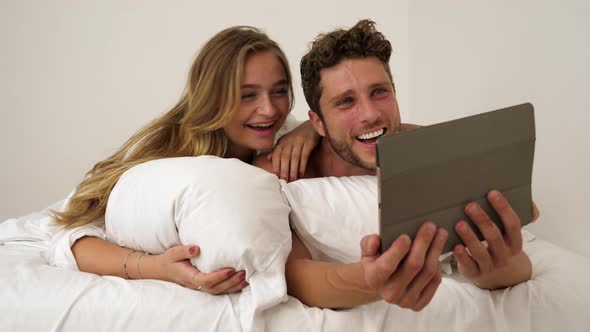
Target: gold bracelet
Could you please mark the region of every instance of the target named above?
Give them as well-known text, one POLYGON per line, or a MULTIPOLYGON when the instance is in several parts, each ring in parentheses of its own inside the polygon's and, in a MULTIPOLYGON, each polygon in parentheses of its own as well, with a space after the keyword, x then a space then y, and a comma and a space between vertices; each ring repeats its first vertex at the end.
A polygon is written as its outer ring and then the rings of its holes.
POLYGON ((132 254, 137 251, 131 250, 130 250, 125 259, 124 262, 123 266, 124 270, 125 278, 130 280, 132 279, 129 275, 127 269, 127 263, 130 256, 132 254))
POLYGON ((137 268, 138 274, 139 274, 141 279, 145 279, 144 278, 141 272, 140 267, 140 262, 142 257, 146 255, 149 255, 147 254, 149 253, 145 252, 141 254, 138 259, 137 264, 137 268))

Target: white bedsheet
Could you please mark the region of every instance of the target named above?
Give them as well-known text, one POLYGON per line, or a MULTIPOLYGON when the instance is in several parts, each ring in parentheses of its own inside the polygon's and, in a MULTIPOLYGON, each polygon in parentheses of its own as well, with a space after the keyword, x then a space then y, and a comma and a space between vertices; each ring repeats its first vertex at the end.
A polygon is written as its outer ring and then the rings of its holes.
MULTIPOLYGON (((0 331, 135 331, 240 331, 239 317, 235 308, 239 294, 228 296, 214 296, 191 290, 166 282, 151 280, 128 281, 117 277, 101 277, 86 273, 49 266, 41 255, 48 233, 33 226, 30 219, 28 225, 15 222, 0 224, 0 253, 0 331)), ((532 259, 534 274, 531 281, 508 289, 493 291, 481 290, 455 275, 445 277, 431 304, 418 313, 381 302, 339 311, 310 308, 293 298, 264 312, 267 331, 512 331, 590 331, 590 260, 541 240, 526 243, 525 249, 532 259)))

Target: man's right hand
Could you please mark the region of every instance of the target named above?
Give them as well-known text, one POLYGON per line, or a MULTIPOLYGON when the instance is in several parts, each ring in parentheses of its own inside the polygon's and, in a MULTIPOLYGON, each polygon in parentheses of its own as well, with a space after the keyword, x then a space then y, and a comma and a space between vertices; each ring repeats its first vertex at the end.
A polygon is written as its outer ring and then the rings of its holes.
POLYGON ((369 288, 387 302, 416 311, 422 310, 432 299, 442 279, 439 258, 448 236, 447 231, 441 228, 437 230, 436 226, 431 222, 426 222, 419 230, 413 243, 407 235, 402 235, 395 240, 389 249, 380 255, 378 255, 380 240, 378 235, 365 236, 361 242, 361 263, 366 284, 369 288))

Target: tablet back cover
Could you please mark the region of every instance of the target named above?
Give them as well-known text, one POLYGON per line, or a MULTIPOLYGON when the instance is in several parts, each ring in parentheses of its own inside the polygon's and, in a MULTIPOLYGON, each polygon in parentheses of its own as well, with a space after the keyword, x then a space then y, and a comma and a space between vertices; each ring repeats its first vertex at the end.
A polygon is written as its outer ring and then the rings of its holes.
POLYGON ((466 220, 482 240, 482 235, 464 213, 464 206, 471 201, 478 202, 503 232, 503 226, 499 217, 487 202, 486 195, 489 190, 498 189, 506 197, 524 225, 531 221, 531 185, 535 139, 534 111, 532 105, 528 103, 498 110, 379 138, 377 150, 379 186, 380 229, 383 249, 388 248, 399 235, 406 234, 413 239, 422 223, 429 220, 448 230, 449 236, 443 252, 448 252, 461 241, 453 229, 458 220, 466 220))

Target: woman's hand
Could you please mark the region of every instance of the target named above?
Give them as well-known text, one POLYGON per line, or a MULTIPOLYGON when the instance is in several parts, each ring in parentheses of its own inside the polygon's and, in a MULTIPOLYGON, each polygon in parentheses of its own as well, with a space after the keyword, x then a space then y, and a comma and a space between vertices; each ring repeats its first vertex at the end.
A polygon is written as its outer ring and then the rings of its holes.
POLYGON ((200 255, 200 247, 193 245, 186 245, 184 246, 176 246, 169 249, 162 254, 151 256, 154 267, 154 271, 158 271, 157 279, 173 282, 185 287, 202 291, 212 294, 226 294, 239 291, 249 285, 245 280, 245 271, 236 271, 232 268, 224 268, 214 272, 208 273, 204 273, 192 266, 189 259, 200 255))
POLYGON ((272 165, 273 173, 280 178, 290 182, 304 177, 307 164, 310 154, 317 145, 320 138, 308 119, 290 132, 286 134, 279 139, 272 152, 268 154, 267 158, 272 161, 272 165))

